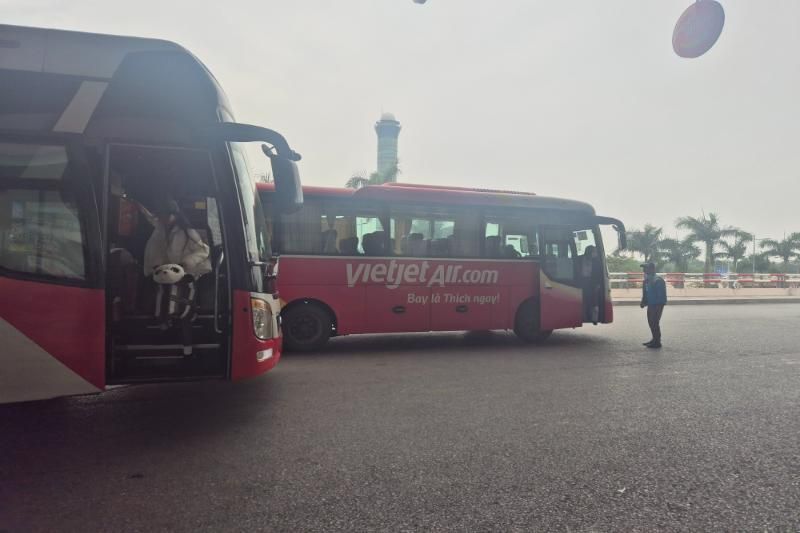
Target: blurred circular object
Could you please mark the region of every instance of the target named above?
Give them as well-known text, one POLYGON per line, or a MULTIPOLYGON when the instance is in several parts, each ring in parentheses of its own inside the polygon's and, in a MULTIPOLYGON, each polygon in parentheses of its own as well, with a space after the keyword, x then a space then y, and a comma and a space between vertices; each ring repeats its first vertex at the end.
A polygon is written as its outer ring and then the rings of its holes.
POLYGON ((674 51, 678 56, 686 58, 695 58, 704 54, 714 46, 722 31, 725 20, 724 8, 715 0, 698 0, 685 10, 677 22, 673 34, 672 42, 674 51))

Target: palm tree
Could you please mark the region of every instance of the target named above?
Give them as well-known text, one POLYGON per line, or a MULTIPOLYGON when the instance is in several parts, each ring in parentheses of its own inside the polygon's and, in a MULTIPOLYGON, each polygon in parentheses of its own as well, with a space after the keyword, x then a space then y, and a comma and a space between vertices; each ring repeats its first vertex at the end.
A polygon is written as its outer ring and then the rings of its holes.
POLYGON ((661 249, 664 259, 669 262, 674 264, 677 272, 687 272, 689 269, 689 261, 696 259, 701 255, 701 250, 693 241, 686 239, 681 240, 668 238, 661 241, 661 249))
POLYGON ((356 174, 349 178, 345 185, 346 188, 359 189, 367 185, 379 183, 379 175, 377 172, 373 172, 369 177, 365 177, 359 174, 356 174))
POLYGON ((395 164, 384 172, 377 171, 370 174, 369 177, 364 177, 363 175, 357 174, 353 176, 346 182, 345 187, 354 189, 358 189, 368 185, 378 185, 389 182, 396 182, 398 177, 401 172, 397 164, 395 164))
POLYGON ((628 244, 628 249, 633 252, 641 254, 645 262, 656 261, 660 259, 660 245, 663 229, 647 223, 642 230, 631 230, 628 234, 627 240, 628 244))
POLYGON ((800 233, 793 233, 779 241, 771 239, 766 239, 762 241, 763 254, 772 257, 780 257, 783 261, 784 273, 787 272, 789 263, 792 259, 800 256, 797 249, 800 249, 800 233))
POLYGON ((704 213, 701 217, 694 217, 688 216, 677 219, 676 223, 676 227, 680 229, 685 229, 689 231, 687 238, 692 242, 704 244, 705 257, 704 272, 707 273, 712 272, 715 258, 718 257, 716 249, 722 241, 723 237, 729 236, 734 234, 735 230, 728 228, 724 228, 720 226, 718 216, 711 212, 707 217, 704 213))
POLYGON ((722 249, 721 255, 732 260, 733 272, 738 272, 738 263, 745 258, 749 250, 749 245, 753 240, 753 235, 747 232, 737 229, 733 229, 733 244, 725 240, 719 242, 722 249))

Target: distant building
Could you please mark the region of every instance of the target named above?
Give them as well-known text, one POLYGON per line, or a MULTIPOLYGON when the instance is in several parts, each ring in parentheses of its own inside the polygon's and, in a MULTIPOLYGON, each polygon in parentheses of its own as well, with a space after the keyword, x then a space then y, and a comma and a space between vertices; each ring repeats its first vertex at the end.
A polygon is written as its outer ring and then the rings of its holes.
POLYGON ((400 122, 396 120, 395 116, 391 113, 383 113, 380 120, 375 125, 375 130, 378 137, 377 164, 377 170, 380 175, 386 175, 391 174, 393 170, 397 168, 398 162, 398 140, 401 128, 400 122))

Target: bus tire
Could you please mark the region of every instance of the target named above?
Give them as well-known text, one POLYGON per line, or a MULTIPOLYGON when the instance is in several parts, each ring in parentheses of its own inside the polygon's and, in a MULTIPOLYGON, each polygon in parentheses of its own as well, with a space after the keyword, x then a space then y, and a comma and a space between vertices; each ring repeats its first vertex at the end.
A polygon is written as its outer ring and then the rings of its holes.
POLYGON ((539 343, 545 341, 552 334, 552 330, 541 330, 540 325, 540 312, 536 301, 529 300, 520 305, 515 317, 514 332, 522 341, 529 343, 539 343))
POLYGON ((289 307, 282 315, 282 328, 285 347, 291 351, 310 351, 322 348, 331 336, 332 326, 332 320, 330 314, 319 305, 309 302, 302 302, 289 307))

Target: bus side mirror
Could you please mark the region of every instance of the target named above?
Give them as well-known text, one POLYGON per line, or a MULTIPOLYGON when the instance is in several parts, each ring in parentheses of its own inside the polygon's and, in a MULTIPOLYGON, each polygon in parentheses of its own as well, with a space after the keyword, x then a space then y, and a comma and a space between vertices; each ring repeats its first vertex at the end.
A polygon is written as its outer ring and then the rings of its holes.
POLYGON ((618 236, 618 251, 622 251, 627 249, 627 233, 624 228, 625 227, 621 228, 615 225, 614 228, 617 232, 618 236))
POLYGON ((287 214, 295 212, 302 207, 304 198, 301 183, 297 166, 295 162, 278 155, 270 155, 264 147, 265 152, 271 160, 273 177, 275 189, 273 207, 277 213, 287 214))

